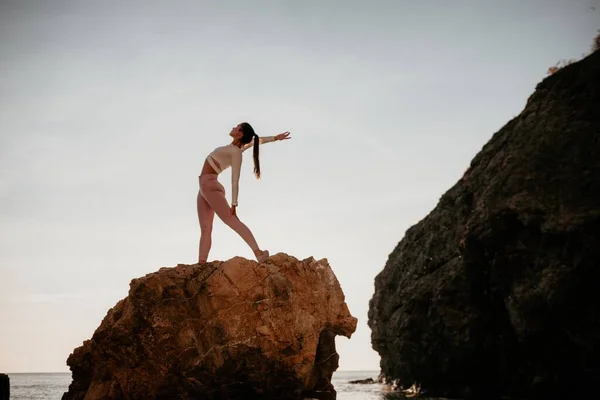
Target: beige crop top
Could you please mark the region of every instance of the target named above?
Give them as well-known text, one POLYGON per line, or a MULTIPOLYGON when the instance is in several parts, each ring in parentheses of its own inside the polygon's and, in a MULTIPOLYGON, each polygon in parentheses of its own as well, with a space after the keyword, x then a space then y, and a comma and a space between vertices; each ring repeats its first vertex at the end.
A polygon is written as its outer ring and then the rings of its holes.
MULTIPOLYGON (((231 176, 232 182, 232 206, 238 206, 238 200, 239 180, 242 161, 242 153, 249 148, 253 146, 254 139, 249 143, 244 145, 240 148, 232 144, 216 148, 207 156, 206 160, 218 174, 229 167, 232 166, 232 172, 231 176)), ((275 141, 275 136, 259 137, 259 144, 269 143, 275 141)))

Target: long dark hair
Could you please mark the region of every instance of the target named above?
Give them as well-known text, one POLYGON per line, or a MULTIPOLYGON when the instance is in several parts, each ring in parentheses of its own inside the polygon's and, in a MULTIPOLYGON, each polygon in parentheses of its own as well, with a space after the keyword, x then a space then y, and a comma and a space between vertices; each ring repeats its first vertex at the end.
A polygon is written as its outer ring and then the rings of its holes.
POLYGON ((260 169, 259 152, 259 138, 250 124, 246 122, 241 123, 241 128, 243 135, 241 139, 241 143, 244 144, 250 143, 254 138, 253 149, 254 173, 257 179, 260 179, 261 175, 260 169))

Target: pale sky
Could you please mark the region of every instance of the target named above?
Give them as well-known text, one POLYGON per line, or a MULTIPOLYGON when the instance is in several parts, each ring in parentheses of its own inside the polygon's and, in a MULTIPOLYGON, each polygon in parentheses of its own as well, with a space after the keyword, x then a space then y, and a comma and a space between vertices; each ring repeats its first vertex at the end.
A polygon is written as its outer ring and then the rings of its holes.
MULTIPOLYGON (((253 178, 251 152, 245 154, 240 187, 238 216, 252 229, 262 248, 293 255, 328 259, 343 288, 351 313, 360 320, 352 339, 337 337, 341 370, 379 370, 379 356, 371 347, 366 311, 374 290, 373 280, 407 229, 427 215, 441 196, 463 175, 471 160, 492 135, 520 111, 549 67, 561 59, 576 58, 587 52, 600 25, 600 0, 418 1, 330 0, 290 1, 66 1, 0 0, 0 372, 67 372, 66 359, 97 328, 108 309, 127 294, 129 281, 165 266, 196 263, 199 232, 195 203, 200 169, 207 152, 230 141, 227 135, 234 124, 248 120, 262 136, 291 130, 293 139, 261 147, 262 181, 253 178)), ((252 252, 237 235, 216 218, 210 259, 226 260, 237 255, 252 258, 252 252)), ((230 201, 230 169, 220 177, 230 201)))

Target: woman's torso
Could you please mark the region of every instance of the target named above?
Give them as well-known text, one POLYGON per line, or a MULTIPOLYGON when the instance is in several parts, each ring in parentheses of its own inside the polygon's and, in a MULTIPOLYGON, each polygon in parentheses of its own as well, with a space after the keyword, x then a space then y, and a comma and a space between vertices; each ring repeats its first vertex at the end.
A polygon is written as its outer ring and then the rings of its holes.
POLYGON ((202 176, 208 174, 217 174, 217 173, 211 165, 209 164, 208 159, 205 159, 201 172, 200 176, 202 176))
POLYGON ((238 147, 231 145, 222 146, 217 148, 207 156, 204 162, 201 172, 200 176, 207 174, 218 174, 232 165, 232 153, 238 151, 242 151, 238 147))

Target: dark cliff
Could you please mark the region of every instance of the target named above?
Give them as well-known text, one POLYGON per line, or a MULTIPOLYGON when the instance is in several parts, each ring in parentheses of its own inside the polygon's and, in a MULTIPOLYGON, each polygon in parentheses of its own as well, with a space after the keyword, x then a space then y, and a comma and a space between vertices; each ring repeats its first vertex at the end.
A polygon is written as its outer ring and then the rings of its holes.
POLYGON ((375 292, 370 302, 369 315, 373 347, 381 356, 382 375, 406 387, 416 384, 429 394, 493 398, 500 395, 535 398, 573 398, 592 389, 600 368, 600 298, 597 288, 600 281, 600 51, 568 66, 542 81, 530 97, 522 113, 499 130, 476 156, 462 178, 444 194, 432 212, 408 231, 389 257, 384 269, 375 279, 375 292))

